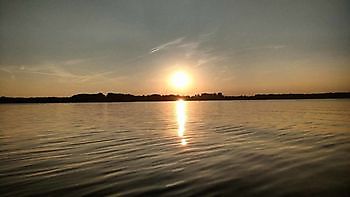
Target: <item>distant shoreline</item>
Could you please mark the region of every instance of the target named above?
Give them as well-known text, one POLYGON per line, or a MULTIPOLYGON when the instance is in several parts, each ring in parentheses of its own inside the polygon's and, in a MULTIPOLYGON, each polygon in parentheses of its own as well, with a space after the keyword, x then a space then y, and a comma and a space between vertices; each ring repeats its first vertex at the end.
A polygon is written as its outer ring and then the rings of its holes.
POLYGON ((4 104, 5 103, 78 103, 101 102, 138 102, 161 101, 175 101, 181 99, 188 101, 192 101, 229 100, 285 100, 289 99, 293 100, 298 99, 333 99, 350 98, 350 92, 337 92, 333 93, 322 93, 300 94, 256 94, 252 96, 247 96, 243 95, 239 96, 226 96, 221 93, 204 93, 192 96, 170 95, 150 94, 152 95, 136 95, 117 93, 109 93, 105 95, 101 93, 93 94, 80 94, 74 95, 70 97, 6 97, 4 96, 0 97, 0 103, 4 104))

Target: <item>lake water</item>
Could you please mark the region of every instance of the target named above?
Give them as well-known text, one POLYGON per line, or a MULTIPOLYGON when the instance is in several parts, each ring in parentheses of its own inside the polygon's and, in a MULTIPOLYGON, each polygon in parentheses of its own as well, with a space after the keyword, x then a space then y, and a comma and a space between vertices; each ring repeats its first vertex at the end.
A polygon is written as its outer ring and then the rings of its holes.
POLYGON ((61 104, 0 104, 0 186, 1 196, 42 195, 67 196, 93 195, 132 196, 270 196, 350 196, 350 99, 341 100, 316 100, 246 101, 166 102, 61 104))

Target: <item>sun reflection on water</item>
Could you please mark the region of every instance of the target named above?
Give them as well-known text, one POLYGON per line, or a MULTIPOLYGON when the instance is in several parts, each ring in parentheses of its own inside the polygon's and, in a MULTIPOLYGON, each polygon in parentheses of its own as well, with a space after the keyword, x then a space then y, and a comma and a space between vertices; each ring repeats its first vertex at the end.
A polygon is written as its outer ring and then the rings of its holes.
POLYGON ((178 127, 178 137, 181 138, 181 145, 186 145, 187 143, 187 142, 184 135, 185 133, 186 114, 186 104, 184 100, 178 100, 176 103, 176 111, 178 127))

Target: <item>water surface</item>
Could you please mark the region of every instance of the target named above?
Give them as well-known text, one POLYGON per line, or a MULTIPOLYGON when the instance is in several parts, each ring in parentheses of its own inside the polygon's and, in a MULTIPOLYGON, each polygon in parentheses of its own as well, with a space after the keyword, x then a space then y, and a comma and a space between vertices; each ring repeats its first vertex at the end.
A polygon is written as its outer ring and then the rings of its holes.
POLYGON ((233 196, 350 196, 350 99, 337 100, 225 101, 191 102, 103 103, 73 104, 18 104, 0 105, 0 189, 3 196, 41 195, 68 196, 87 195, 140 196, 176 196, 213 196, 218 195, 233 196))

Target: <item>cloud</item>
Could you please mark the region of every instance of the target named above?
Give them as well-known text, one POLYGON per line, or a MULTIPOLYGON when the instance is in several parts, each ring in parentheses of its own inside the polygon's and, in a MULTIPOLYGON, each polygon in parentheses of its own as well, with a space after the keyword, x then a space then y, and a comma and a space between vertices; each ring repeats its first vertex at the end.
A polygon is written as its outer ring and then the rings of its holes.
POLYGON ((149 53, 151 54, 156 52, 167 48, 173 45, 175 45, 179 44, 183 41, 185 37, 182 37, 178 38, 169 42, 165 43, 151 49, 149 53))
POLYGON ((64 61, 63 64, 66 65, 73 65, 80 64, 87 61, 88 60, 90 59, 69 59, 71 60, 64 61))
POLYGON ((277 50, 282 49, 288 47, 285 45, 264 45, 266 46, 262 46, 250 47, 242 49, 241 51, 245 51, 258 50, 277 50))
POLYGON ((226 55, 218 50, 212 47, 206 46, 205 43, 210 40, 210 36, 214 34, 216 32, 210 32, 208 33, 199 35, 199 37, 196 41, 188 42, 181 43, 181 45, 179 45, 185 53, 185 57, 192 60, 194 63, 193 65, 196 67, 204 66, 204 65, 222 60, 226 58, 226 55))
POLYGON ((0 68, 1 71, 8 73, 12 75, 13 72, 7 68, 0 68))
POLYGON ((9 74, 11 78, 11 79, 15 79, 15 76, 12 71, 6 68, 0 68, 0 70, 9 74))
POLYGON ((154 48, 152 49, 151 49, 150 53, 152 53, 156 52, 160 50, 159 48, 154 48))
POLYGON ((6 66, 1 66, 0 71, 1 70, 10 74, 13 79, 16 73, 23 73, 40 75, 44 75, 53 77, 62 78, 66 80, 72 80, 76 82, 84 82, 101 77, 102 77, 106 76, 112 72, 109 71, 96 73, 94 74, 78 75, 65 70, 62 67, 50 64, 49 65, 29 66, 18 65, 6 66))
POLYGON ((217 61, 227 58, 224 54, 216 55, 217 51, 212 48, 204 46, 203 44, 209 41, 216 32, 216 31, 209 32, 198 35, 198 38, 194 40, 189 40, 184 37, 180 37, 170 41, 162 44, 153 48, 146 54, 141 55, 123 62, 123 64, 129 64, 139 60, 147 57, 148 55, 153 54, 166 49, 172 48, 176 48, 179 52, 183 53, 185 58, 191 62, 193 62, 192 66, 201 66, 210 62, 217 61))
POLYGON ((200 34, 199 37, 198 41, 192 42, 184 42, 185 37, 180 37, 176 39, 162 44, 158 46, 151 49, 149 53, 151 54, 167 48, 174 45, 178 45, 181 47, 183 47, 189 49, 194 50, 203 42, 207 41, 211 36, 215 34, 216 31, 211 31, 211 32, 200 34))

